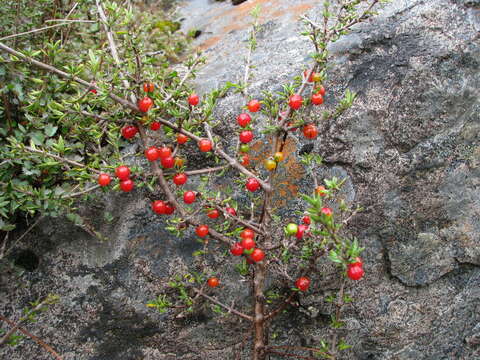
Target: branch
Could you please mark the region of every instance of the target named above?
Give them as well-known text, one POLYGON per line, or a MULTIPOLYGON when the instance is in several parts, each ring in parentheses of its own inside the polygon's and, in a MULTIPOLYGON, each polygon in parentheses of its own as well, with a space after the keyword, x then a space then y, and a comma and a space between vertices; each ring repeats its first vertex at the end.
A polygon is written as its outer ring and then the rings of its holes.
POLYGON ((23 148, 29 151, 29 152, 41 154, 45 156, 50 157, 60 162, 65 163, 76 166, 81 168, 85 168, 95 173, 99 174, 103 173, 102 172, 96 169, 87 166, 78 162, 64 158, 60 156, 41 150, 36 149, 27 146, 23 148))
POLYGON ((72 22, 96 22, 94 21, 88 21, 82 20, 84 21, 78 20, 56 20, 59 21, 63 21, 63 23, 48 26, 41 28, 36 29, 25 32, 10 35, 0 38, 0 41, 2 41, 22 36, 30 34, 39 32, 53 28, 59 27, 64 25, 68 25, 72 22))
POLYGON ((42 347, 47 351, 52 354, 53 357, 58 360, 63 360, 63 358, 51 347, 42 340, 36 336, 27 331, 27 330, 20 327, 10 320, 0 315, 0 320, 7 322, 10 326, 15 327, 17 327, 18 331, 22 332, 25 335, 29 337, 42 347))
POLYGON ((214 298, 209 296, 205 294, 200 290, 196 288, 193 288, 194 292, 201 296, 218 305, 222 307, 232 313, 238 316, 251 322, 253 321, 253 318, 250 316, 236 310, 220 302, 214 298))
POLYGON ((214 152, 222 157, 229 162, 230 166, 235 167, 239 171, 245 175, 256 179, 267 193, 270 193, 272 190, 271 185, 266 182, 248 170, 239 163, 236 159, 231 157, 220 148, 219 145, 214 142, 211 131, 209 126, 206 122, 204 125, 209 139, 213 145, 214 152))
POLYGON ((43 218, 43 214, 42 216, 39 216, 37 220, 22 234, 19 238, 15 240, 11 247, 7 249, 4 253, 0 254, 0 260, 6 255, 14 248, 16 244, 22 240, 43 218))
POLYGON ((229 167, 228 165, 222 165, 224 166, 220 166, 211 168, 206 168, 197 170, 185 171, 185 174, 189 176, 194 175, 199 175, 223 170, 229 167))
MULTIPOLYGON (((180 89, 191 74, 201 58, 199 54, 187 72, 183 77, 177 87, 177 89, 180 89)), ((173 96, 174 92, 171 92, 163 101, 164 103, 168 103, 168 101, 170 101, 173 96)))

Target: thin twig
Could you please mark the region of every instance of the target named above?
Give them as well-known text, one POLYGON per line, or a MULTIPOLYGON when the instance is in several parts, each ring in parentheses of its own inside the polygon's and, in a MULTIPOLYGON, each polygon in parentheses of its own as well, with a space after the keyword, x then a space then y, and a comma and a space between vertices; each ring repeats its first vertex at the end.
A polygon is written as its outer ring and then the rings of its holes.
POLYGON ((228 165, 225 165, 216 167, 208 168, 207 168, 196 170, 185 171, 185 174, 189 176, 194 175, 200 175, 213 172, 221 171, 229 167, 228 165))
POLYGON ((1 259, 9 253, 16 245, 19 242, 27 235, 28 235, 33 228, 43 219, 43 215, 42 215, 38 217, 38 218, 21 236, 17 239, 14 242, 4 253, 0 254, 0 259, 1 259))
MULTIPOLYGON (((63 360, 63 359, 52 347, 47 344, 42 340, 36 336, 32 334, 25 329, 21 327, 18 327, 18 331, 22 332, 25 335, 29 337, 51 354, 57 360, 63 360)), ((15 323, 8 319, 0 315, 0 320, 7 322, 10 326, 15 327, 16 325, 15 323)))
POLYGON ((41 154, 45 156, 50 157, 60 162, 76 166, 77 167, 84 168, 98 174, 101 174, 102 172, 96 169, 87 166, 78 162, 64 158, 60 156, 41 150, 26 146, 26 147, 23 148, 29 151, 29 152, 41 154))
POLYGON ((200 290, 195 288, 193 288, 194 292, 201 296, 218 305, 222 307, 232 313, 242 318, 251 322, 254 321, 252 317, 234 309, 224 304, 212 297, 205 294, 200 290))
POLYGON ((2 41, 18 37, 30 34, 39 32, 53 28, 60 27, 60 26, 69 25, 71 21, 67 22, 65 22, 58 24, 48 26, 41 28, 36 29, 25 32, 10 35, 0 38, 0 41, 2 41))

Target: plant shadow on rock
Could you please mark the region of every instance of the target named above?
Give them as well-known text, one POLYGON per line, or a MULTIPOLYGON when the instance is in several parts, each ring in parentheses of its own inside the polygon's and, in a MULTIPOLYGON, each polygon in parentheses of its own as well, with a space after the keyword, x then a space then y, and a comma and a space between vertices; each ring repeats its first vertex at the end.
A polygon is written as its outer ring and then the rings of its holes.
POLYGON ((99 319, 80 332, 79 341, 85 342, 95 338, 99 342, 96 349, 97 353, 90 360, 108 360, 115 359, 130 360, 142 358, 143 354, 140 349, 147 343, 149 338, 157 334, 162 331, 157 324, 150 320, 148 316, 133 311, 129 311, 126 307, 119 308, 111 301, 96 287, 92 286, 87 290, 88 296, 94 296, 96 301, 102 303, 102 309, 99 315, 99 319))

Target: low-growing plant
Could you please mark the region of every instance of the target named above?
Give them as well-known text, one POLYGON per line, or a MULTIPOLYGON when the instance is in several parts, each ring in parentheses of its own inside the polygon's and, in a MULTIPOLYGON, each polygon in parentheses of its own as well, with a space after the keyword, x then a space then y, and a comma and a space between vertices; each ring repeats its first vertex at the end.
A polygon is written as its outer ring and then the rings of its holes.
MULTIPOLYGON (((127 193, 143 187, 152 199, 151 210, 165 221, 167 230, 180 237, 191 228, 204 247, 193 254, 202 259, 193 268, 177 273, 166 285, 163 293, 146 305, 161 312, 191 312, 202 299, 211 303, 213 312, 223 315, 229 314, 251 324, 251 359, 263 360, 270 354, 287 357, 338 359, 349 346, 343 335, 342 307, 352 302, 347 288, 364 275, 361 247, 344 227, 361 208, 350 206, 338 196, 345 179, 317 179, 316 170, 323 160, 318 154, 304 154, 301 159, 312 185, 310 192, 301 195, 305 207, 295 219, 282 219, 276 212, 272 200, 288 156, 286 145, 289 138, 300 136, 314 142, 325 123, 334 121, 352 106, 356 95, 347 90, 337 102, 338 94, 329 93, 328 84, 329 55, 328 46, 350 31, 353 26, 369 18, 382 0, 346 0, 333 4, 325 0, 321 19, 303 18, 306 30, 302 33, 313 43, 312 63, 278 94, 265 91, 261 97, 252 97, 248 89, 254 67, 251 62, 257 44, 256 35, 260 27, 258 7, 252 12, 253 22, 249 38, 243 80, 199 96, 187 85, 203 58, 196 56, 184 62, 184 67, 171 67, 166 50, 160 60, 149 53, 147 36, 155 27, 139 26, 138 16, 132 8, 120 7, 117 2, 95 1, 98 18, 92 25, 91 50, 74 58, 61 41, 49 41, 40 49, 23 49, 23 53, 0 41, 2 73, 19 73, 29 88, 20 104, 23 115, 16 127, 1 129, 7 142, 3 154, 1 185, 6 195, 0 200, 7 206, 0 214, 6 218, 16 211, 54 215, 67 211, 71 220, 82 226, 82 219, 74 212, 77 199, 90 199, 100 192, 122 191, 127 193), (270 344, 266 329, 277 316, 297 303, 297 299, 318 286, 313 278, 321 258, 329 258, 338 270, 338 293, 325 299, 332 304, 331 327, 333 335, 312 348, 270 344), (222 262, 230 261, 251 288, 252 308, 235 308, 220 301, 214 295, 230 284, 206 259, 210 254, 220 254, 223 248, 222 262), (215 133, 226 120, 217 118, 214 111, 217 101, 230 91, 243 97, 245 106, 237 110, 238 133, 224 139, 215 133), (250 144, 260 136, 268 147, 262 150, 268 154, 258 161, 250 159, 250 144), (191 169, 194 165, 186 155, 195 145, 206 159, 207 167, 191 169), (219 190, 214 179, 227 173, 232 185, 219 190), (321 112, 313 109, 322 106, 327 95, 331 105, 321 112), (200 177, 199 187, 192 187, 191 177, 200 177), (297 352, 309 353, 309 357, 301 356, 297 352)), ((91 233, 101 236, 94 228, 91 233)), ((171 36, 164 42, 171 44, 171 36)))

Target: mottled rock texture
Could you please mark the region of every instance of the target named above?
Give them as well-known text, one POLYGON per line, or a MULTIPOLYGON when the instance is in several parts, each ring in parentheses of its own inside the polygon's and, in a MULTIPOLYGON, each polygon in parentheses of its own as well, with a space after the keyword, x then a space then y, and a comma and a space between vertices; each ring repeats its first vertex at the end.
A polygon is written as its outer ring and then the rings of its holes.
MULTIPOLYGON (((381 10, 379 16, 355 28, 354 32, 331 46, 333 61, 327 86, 326 108, 348 87, 359 94, 354 107, 341 119, 323 126, 313 148, 303 148, 325 157, 325 166, 318 169, 319 176, 340 176, 348 180, 343 194, 347 201, 359 203, 367 209, 353 221, 352 230, 366 250, 364 254, 366 277, 348 290, 357 301, 345 311, 350 349, 344 358, 380 360, 387 359, 417 360, 480 359, 480 140, 480 39, 480 2, 468 0, 396 0, 381 10)), ((61 302, 29 328, 70 360, 197 359, 233 359, 230 346, 239 340, 247 326, 235 319, 218 317, 206 305, 188 318, 175 319, 149 311, 144 304, 155 296, 158 283, 174 272, 195 262, 192 252, 199 248, 190 236, 178 239, 168 234, 149 209, 149 200, 140 192, 110 198, 85 210, 94 225, 111 239, 102 243, 62 220, 45 219, 33 234, 12 254, 12 260, 27 248, 39 257, 38 266, 21 274, 2 272, 0 312, 14 319, 26 303, 51 292, 61 295, 61 302), (102 220, 106 210, 113 214, 113 223, 102 220)), ((200 93, 242 77, 250 9, 257 3, 263 7, 263 25, 258 38, 259 49, 253 55, 254 70, 251 93, 261 99, 261 89, 277 90, 306 67, 311 44, 297 35, 303 26, 296 19, 300 13, 319 14, 319 1, 250 0, 233 7, 230 2, 193 1, 184 5, 184 27, 202 30, 196 43, 205 50, 210 62, 201 70, 196 80, 200 93)), ((330 308, 324 297, 332 291, 328 274, 316 280, 317 286, 301 300, 302 307, 284 314, 272 324, 271 334, 277 344, 317 345, 326 335, 330 308)), ((301 204, 291 198, 310 184, 297 160, 292 141, 289 165, 282 174, 288 178, 276 207, 297 207, 301 204)), ((226 124, 216 130, 220 134, 228 134, 243 100, 230 94, 221 101, 216 113, 226 124)), ((0 349, 0 357, 7 359, 49 359, 49 355, 28 340, 14 350, 0 349)), ((219 296, 223 299, 235 298, 242 305, 249 292, 229 265, 223 267, 232 284, 219 296)), ((255 145, 257 154, 262 154, 262 141, 255 145)), ((308 142, 298 137, 299 149, 308 142)), ((282 212, 282 216, 292 216, 294 212, 282 212)))

